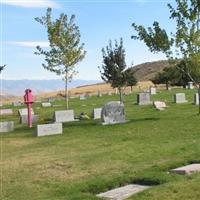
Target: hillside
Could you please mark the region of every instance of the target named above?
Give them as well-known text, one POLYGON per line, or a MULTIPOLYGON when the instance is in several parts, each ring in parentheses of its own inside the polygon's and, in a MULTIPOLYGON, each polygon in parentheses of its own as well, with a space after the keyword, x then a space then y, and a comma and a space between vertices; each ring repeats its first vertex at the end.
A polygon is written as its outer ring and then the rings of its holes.
POLYGON ((153 79, 156 74, 157 73, 162 71, 165 67, 169 66, 169 64, 167 60, 160 60, 162 61, 149 62, 137 65, 133 67, 133 71, 135 72, 135 77, 136 77, 138 81, 147 81, 153 79))

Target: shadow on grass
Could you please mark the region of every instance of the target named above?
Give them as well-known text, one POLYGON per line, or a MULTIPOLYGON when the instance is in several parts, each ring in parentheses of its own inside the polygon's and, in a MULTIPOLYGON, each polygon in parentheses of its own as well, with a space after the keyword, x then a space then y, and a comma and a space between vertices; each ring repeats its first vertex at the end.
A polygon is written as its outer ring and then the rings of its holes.
POLYGON ((133 123, 131 122, 135 123, 133 122, 139 122, 152 121, 156 121, 160 120, 160 118, 152 117, 147 117, 147 118, 133 119, 128 120, 127 124, 128 123, 133 123))
POLYGON ((144 185, 149 186, 154 186, 159 185, 164 183, 164 181, 157 179, 153 179, 143 178, 139 179, 141 178, 137 179, 136 179, 131 183, 136 184, 142 185, 146 186, 144 185))

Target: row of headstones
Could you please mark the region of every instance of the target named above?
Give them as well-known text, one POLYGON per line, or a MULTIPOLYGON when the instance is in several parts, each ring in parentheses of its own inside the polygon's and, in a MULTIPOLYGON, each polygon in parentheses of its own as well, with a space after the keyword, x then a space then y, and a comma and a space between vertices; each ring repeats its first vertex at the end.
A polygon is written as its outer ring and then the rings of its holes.
MULTIPOLYGON (((147 105, 152 104, 150 96, 151 95, 147 92, 142 92, 144 93, 139 93, 137 96, 137 104, 140 105, 147 105)), ((187 102, 185 93, 176 93, 174 96, 174 102, 178 104, 179 103, 185 103, 187 102)), ((195 94, 194 95, 194 104, 197 105, 199 104, 199 94, 197 93, 195 94)))

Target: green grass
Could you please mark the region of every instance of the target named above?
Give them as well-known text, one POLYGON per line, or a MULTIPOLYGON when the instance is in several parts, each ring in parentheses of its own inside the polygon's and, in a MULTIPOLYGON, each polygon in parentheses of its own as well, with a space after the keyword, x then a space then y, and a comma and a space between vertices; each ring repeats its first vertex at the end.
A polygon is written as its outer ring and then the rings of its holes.
MULTIPOLYGON (((192 104, 193 96, 196 91, 192 90, 175 90, 169 91, 164 91, 151 97, 155 100, 165 100, 169 107, 164 111, 158 111, 152 106, 140 106, 136 105, 136 93, 125 97, 125 105, 126 117, 129 122, 125 124, 102 126, 99 121, 89 120, 67 123, 63 124, 64 132, 62 135, 41 137, 34 137, 33 134, 36 130, 35 126, 30 129, 18 123, 17 107, 15 110, 15 116, 10 116, 2 117, 2 121, 7 120, 15 120, 15 132, 1 135, 1 148, 2 152, 1 156, 2 182, 1 199, 6 200, 98 200, 95 194, 120 186, 130 183, 148 183, 156 186, 149 189, 128 199, 136 200, 141 199, 148 200, 199 199, 200 193, 200 174, 196 174, 191 176, 185 176, 167 173, 169 169, 181 166, 186 164, 200 161, 200 117, 198 114, 198 107, 192 104), (177 92, 185 92, 189 102, 184 104, 178 105, 173 103, 173 94, 177 92)), ((111 100, 118 100, 118 96, 91 97, 85 101, 74 99, 70 101, 70 108, 74 109, 77 116, 81 112, 91 113, 93 107, 100 107, 105 103, 111 100)), ((57 101, 52 104, 61 105, 61 107, 35 109, 39 104, 34 105, 34 111, 40 115, 40 123, 51 123, 54 110, 60 110, 64 109, 64 102, 57 101)))

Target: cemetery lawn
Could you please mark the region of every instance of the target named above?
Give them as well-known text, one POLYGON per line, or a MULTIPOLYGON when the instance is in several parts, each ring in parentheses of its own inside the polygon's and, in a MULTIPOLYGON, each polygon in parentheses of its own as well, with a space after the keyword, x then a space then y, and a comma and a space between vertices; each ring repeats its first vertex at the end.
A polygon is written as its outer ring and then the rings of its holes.
MULTIPOLYGON (((95 200, 99 199, 95 195, 113 188, 131 183, 151 184, 153 187, 143 192, 129 198, 129 200, 158 200, 162 199, 166 200, 181 199, 185 200, 192 199, 196 200, 200 198, 200 174, 195 174, 190 176, 186 176, 168 173, 170 169, 182 166, 191 163, 200 162, 200 117, 198 114, 198 106, 192 105, 195 90, 191 90, 174 89, 171 91, 162 91, 158 94, 151 97, 154 100, 164 100, 169 107, 164 111, 158 111, 152 106, 140 106, 136 105, 136 94, 125 96, 125 107, 127 123, 118 125, 114 125, 102 126, 99 120, 84 120, 77 122, 63 123, 64 134, 55 136, 36 137, 32 135, 36 130, 36 126, 30 129, 24 125, 20 125, 17 113, 18 108, 13 108, 16 113, 12 116, 2 117, 2 121, 15 121, 15 132, 7 134, 1 134, 1 199, 6 200, 95 200), (188 103, 178 105, 173 103, 173 94, 177 92, 185 92, 188 103)), ((91 113, 92 109, 100 107, 105 103, 111 100, 118 100, 118 96, 105 96, 100 98, 96 97, 90 97, 86 100, 82 101, 75 99, 70 100, 70 108, 75 110, 76 116, 82 112, 91 113)), ((34 111, 40 115, 40 124, 45 123, 50 123, 53 116, 53 111, 64 109, 64 101, 56 101, 52 104, 61 105, 60 107, 45 108, 36 109, 40 104, 34 104, 34 111)))

